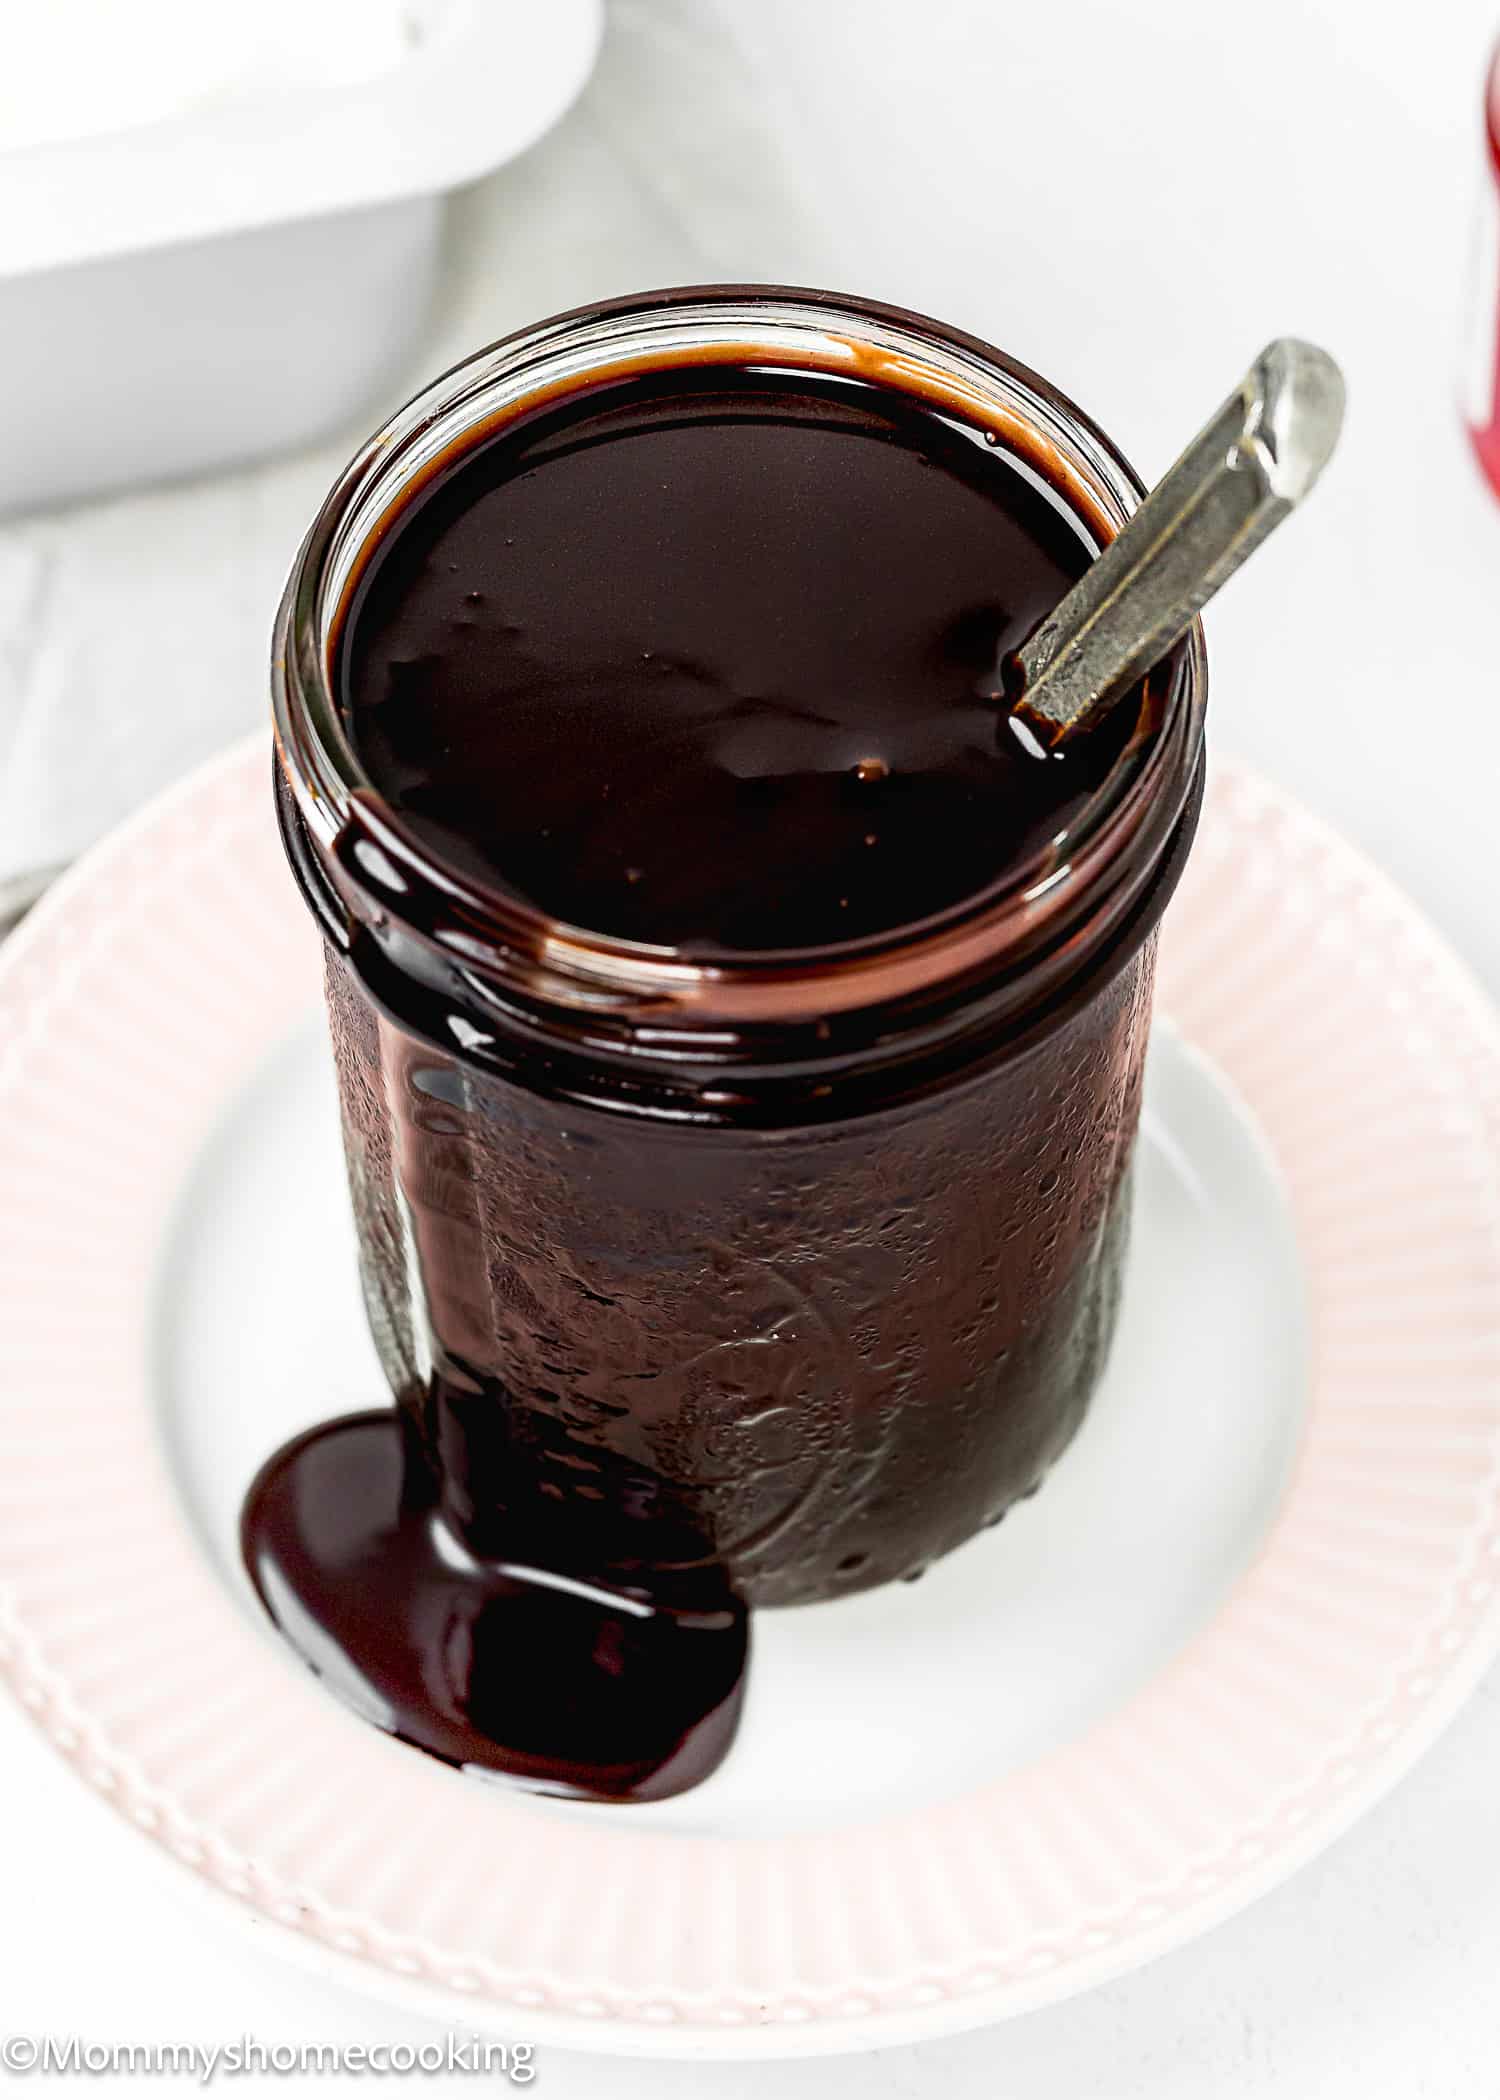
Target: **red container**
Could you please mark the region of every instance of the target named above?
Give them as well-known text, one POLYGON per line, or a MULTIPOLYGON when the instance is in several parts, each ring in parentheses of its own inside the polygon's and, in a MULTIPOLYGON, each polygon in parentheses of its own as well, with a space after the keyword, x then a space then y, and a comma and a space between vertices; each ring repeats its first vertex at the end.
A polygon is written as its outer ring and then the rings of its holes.
POLYGON ((1464 412, 1478 458, 1495 491, 1500 496, 1500 53, 1498 49, 1489 70, 1484 99, 1485 142, 1477 208, 1471 286, 1471 317, 1464 384, 1464 412))

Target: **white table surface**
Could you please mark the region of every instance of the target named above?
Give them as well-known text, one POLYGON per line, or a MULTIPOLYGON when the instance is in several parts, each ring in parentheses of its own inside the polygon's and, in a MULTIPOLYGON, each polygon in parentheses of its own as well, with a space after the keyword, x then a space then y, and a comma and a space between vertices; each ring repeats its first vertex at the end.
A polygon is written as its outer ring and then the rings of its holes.
MULTIPOLYGON (((1315 499, 1210 614, 1214 743, 1258 762, 1364 846, 1413 893, 1493 989, 1500 989, 1494 802, 1500 775, 1500 512, 1470 463, 1453 409, 1485 48, 1497 24, 1492 0, 1264 0, 1251 15, 1184 0, 860 0, 618 0, 599 74, 556 134, 454 208, 444 296, 421 365, 428 372, 514 323, 588 298, 663 283, 746 277, 834 285, 930 310, 1010 347, 1088 405, 1152 477, 1271 333, 1322 339, 1345 361, 1352 407, 1344 451, 1315 499)), ((553 2097, 751 2100, 942 2093, 998 2100, 1202 2100, 1202 2095, 1496 2095, 1500 2080, 1500 1673, 1392 1797, 1295 1881, 1192 1947, 1091 1996, 981 2034, 839 2062, 741 2067, 619 2063, 543 2050, 537 2086, 553 2097)), ((93 766, 86 787, 12 747, 0 813, 60 846, 263 718, 267 627, 281 578, 312 508, 357 431, 301 457, 0 527, 0 698, 70 711, 93 766)), ((419 2023, 304 1979, 252 1933, 204 1911, 0 1703, 0 2031, 142 2040, 371 2042, 431 2038, 419 2023)), ((459 2076, 421 2081, 421 2089, 476 2090, 459 2076)))

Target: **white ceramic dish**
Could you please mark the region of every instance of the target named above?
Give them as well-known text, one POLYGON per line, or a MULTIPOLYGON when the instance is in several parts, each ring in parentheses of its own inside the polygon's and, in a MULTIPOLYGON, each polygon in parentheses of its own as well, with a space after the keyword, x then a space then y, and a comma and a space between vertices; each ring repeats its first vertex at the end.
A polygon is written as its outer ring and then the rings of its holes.
POLYGON ((587 78, 600 37, 602 0, 408 0, 406 53, 388 66, 207 103, 138 124, 122 106, 117 128, 0 152, 0 509, 23 508, 141 479, 193 471, 302 441, 348 416, 396 378, 426 316, 434 283, 444 194, 515 157, 559 116, 587 78))
POLYGON ((277 1927, 288 1950, 452 2020, 601 2049, 746 2057, 861 2048, 984 2022, 1087 1987, 1189 1937, 1291 1871, 1387 1787, 1434 1735, 1500 1642, 1500 1051, 1489 1008, 1407 906, 1358 857, 1260 783, 1221 771, 1165 941, 1161 993, 1180 1025, 1154 1042, 1136 1233, 1121 1341, 1090 1421, 1041 1497, 911 1587, 761 1620, 743 1739, 705 1788, 647 1810, 580 1809, 477 1783, 392 1743, 336 1706, 272 1640, 248 1595, 232 1544, 239 1493, 278 1438, 322 1413, 368 1404, 379 1380, 359 1312, 309 926, 281 865, 268 810, 268 753, 257 745, 198 776, 88 857, 0 955, 0 1339, 0 1652, 18 1695, 81 1774, 202 1880, 277 1927))

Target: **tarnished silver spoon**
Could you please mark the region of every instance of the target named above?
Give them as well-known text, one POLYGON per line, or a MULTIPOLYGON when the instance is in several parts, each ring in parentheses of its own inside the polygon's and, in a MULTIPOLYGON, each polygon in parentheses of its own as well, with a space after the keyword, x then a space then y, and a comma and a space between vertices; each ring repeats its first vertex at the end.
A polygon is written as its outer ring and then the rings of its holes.
POLYGON ((1128 687, 1163 656, 1209 599, 1304 497, 1331 456, 1342 424, 1345 390, 1339 367, 1326 352, 1306 342, 1284 337, 1267 346, 1236 389, 1066 596, 1001 667, 993 696, 1009 703, 1012 725, 1023 743, 1040 755, 1057 750, 1076 732, 1097 720, 1128 687))

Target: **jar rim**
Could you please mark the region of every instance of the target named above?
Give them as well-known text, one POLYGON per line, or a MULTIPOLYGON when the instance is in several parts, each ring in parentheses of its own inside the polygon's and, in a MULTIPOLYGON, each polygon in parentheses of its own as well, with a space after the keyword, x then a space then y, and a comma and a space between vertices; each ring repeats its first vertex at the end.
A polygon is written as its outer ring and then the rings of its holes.
POLYGON ((449 963, 569 1006, 672 1016, 692 1026, 723 1019, 773 1023, 888 1003, 1016 960, 1066 934, 1099 891, 1116 881, 1122 858, 1147 871, 1165 851, 1191 792, 1206 700, 1206 663, 1200 624, 1147 688, 1152 733, 1134 738, 1058 843, 936 914, 835 945, 694 956, 563 923, 523 898, 447 862, 383 801, 365 772, 337 706, 333 664, 343 616, 363 568, 421 486, 503 424, 551 400, 676 362, 766 363, 854 376, 922 398, 993 433, 998 445, 1049 486, 1098 547, 1116 532, 1146 493, 1119 449, 1083 411, 1035 372, 983 341, 900 307, 790 286, 714 285, 673 288, 575 309, 500 339, 448 370, 398 411, 351 460, 319 511, 296 558, 277 618, 271 687, 279 763, 295 809, 318 855, 341 861, 340 895, 358 891, 372 912, 405 919, 420 898, 420 918, 449 963))

